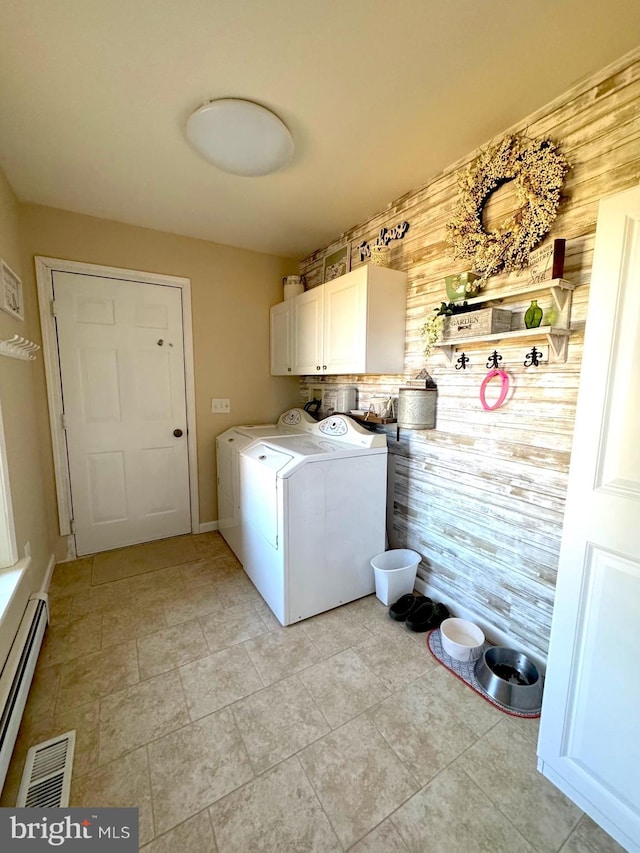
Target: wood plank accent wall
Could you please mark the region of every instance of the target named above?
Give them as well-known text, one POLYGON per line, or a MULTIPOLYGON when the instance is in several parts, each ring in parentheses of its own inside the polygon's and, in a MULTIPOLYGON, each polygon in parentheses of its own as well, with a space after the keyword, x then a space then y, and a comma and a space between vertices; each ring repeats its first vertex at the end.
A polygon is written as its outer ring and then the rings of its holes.
MULTIPOLYGON (((387 428, 393 486, 393 511, 389 534, 392 547, 411 547, 422 554, 419 576, 431 595, 470 612, 542 659, 546 659, 570 458, 597 213, 599 199, 640 183, 640 48, 582 82, 505 133, 526 132, 530 137, 551 136, 571 163, 559 212, 549 237, 567 239, 564 277, 576 285, 567 362, 524 368, 525 342, 498 345, 512 379, 513 393, 504 407, 488 413, 481 408, 478 393, 492 346, 475 344, 464 348, 473 361, 467 371, 457 370, 439 354, 430 358, 427 367, 438 384, 437 425, 433 431, 402 431, 397 443, 395 428, 387 428)), ((445 240, 445 226, 457 194, 456 173, 477 157, 479 150, 452 165, 421 188, 407 193, 380 213, 302 261, 300 268, 311 288, 321 283, 323 258, 346 240, 352 245, 352 269, 360 265, 358 243, 375 239, 380 229, 408 219, 411 228, 403 240, 391 243, 392 267, 408 271, 405 376, 344 376, 327 378, 328 392, 346 384, 358 386, 361 404, 374 394, 398 394, 398 387, 425 366, 419 329, 434 307, 446 298, 443 277, 467 268, 453 258, 445 240)), ((527 276, 513 272, 492 277, 486 288, 497 292, 527 276)), ((512 299, 508 307, 525 310, 531 298, 512 299)), ((318 377, 302 377, 301 394, 304 400, 309 381, 318 382, 318 377)), ((540 306, 548 308, 551 300, 540 293, 540 306)))

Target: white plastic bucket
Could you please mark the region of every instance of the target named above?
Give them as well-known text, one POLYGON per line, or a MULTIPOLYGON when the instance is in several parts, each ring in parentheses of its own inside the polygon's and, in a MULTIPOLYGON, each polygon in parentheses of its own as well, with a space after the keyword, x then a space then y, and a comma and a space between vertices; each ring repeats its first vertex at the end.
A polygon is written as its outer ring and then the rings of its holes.
POLYGON ((412 593, 414 588, 418 565, 421 558, 417 552, 409 549, 394 549, 376 555, 370 562, 374 570, 376 595, 381 602, 386 605, 392 604, 399 599, 402 595, 412 593))
POLYGON ((304 276, 292 276, 287 276, 282 279, 284 292, 284 301, 287 301, 297 295, 304 293, 306 280, 304 276))

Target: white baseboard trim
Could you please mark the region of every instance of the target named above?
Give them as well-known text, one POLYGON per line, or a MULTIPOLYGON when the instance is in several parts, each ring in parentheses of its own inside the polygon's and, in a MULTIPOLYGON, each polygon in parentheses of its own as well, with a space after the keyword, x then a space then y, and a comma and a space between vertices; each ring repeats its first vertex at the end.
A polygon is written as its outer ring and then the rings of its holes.
POLYGON ((435 601, 444 603, 450 611, 451 615, 471 621, 480 627, 489 641, 494 644, 518 650, 531 659, 542 674, 546 673, 546 660, 491 624, 480 618, 476 614, 444 596, 440 590, 430 589, 429 584, 420 578, 416 578, 415 589, 422 594, 432 597, 435 601))
POLYGON ((200 523, 199 530, 200 533, 213 532, 219 530, 219 523, 216 521, 212 521, 210 522, 200 523))
POLYGON ((71 561, 77 559, 76 544, 75 539, 75 535, 71 534, 66 537, 66 541, 67 553, 64 561, 71 561))
POLYGON ((55 555, 51 554, 49 559, 45 573, 39 592, 46 593, 48 590, 56 563, 55 555))

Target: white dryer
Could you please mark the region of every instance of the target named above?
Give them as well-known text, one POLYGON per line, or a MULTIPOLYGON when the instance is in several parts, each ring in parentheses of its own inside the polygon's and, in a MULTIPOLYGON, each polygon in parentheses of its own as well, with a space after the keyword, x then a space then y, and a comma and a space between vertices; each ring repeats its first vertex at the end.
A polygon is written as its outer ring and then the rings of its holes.
POLYGON ((280 622, 287 625, 372 593, 376 589, 370 559, 385 549, 387 450, 385 434, 369 432, 346 416, 334 415, 314 425, 308 433, 259 440, 240 452, 240 466, 242 548, 244 569, 280 622))
POLYGON ((221 535, 242 563, 240 519, 239 466, 239 452, 258 439, 308 431, 317 421, 302 408, 292 408, 282 413, 276 424, 250 425, 234 426, 218 436, 216 442, 218 513, 218 525, 221 535))

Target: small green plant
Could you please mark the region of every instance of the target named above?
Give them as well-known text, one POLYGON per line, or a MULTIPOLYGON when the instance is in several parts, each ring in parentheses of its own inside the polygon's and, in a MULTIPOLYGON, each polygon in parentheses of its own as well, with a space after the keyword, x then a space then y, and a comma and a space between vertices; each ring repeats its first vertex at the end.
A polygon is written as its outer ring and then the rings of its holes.
POLYGON ((456 314, 466 313, 484 307, 480 304, 476 305, 468 305, 466 301, 462 303, 457 303, 451 302, 447 303, 443 301, 439 307, 433 309, 434 314, 427 319, 421 328, 421 336, 424 342, 423 349, 425 358, 429 358, 433 350, 434 346, 441 338, 444 318, 456 314))
POLYGON ((474 305, 470 307, 466 301, 462 303, 452 302, 447 303, 443 301, 439 308, 435 308, 434 311, 437 312, 437 316, 450 316, 461 313, 466 313, 476 309, 481 306, 474 305))
MULTIPOLYGON (((421 328, 421 336, 423 339, 423 350, 425 358, 429 358, 435 345, 441 337, 444 319, 444 315, 438 313, 431 316, 427 319, 421 328)), ((433 309, 436 311, 439 309, 433 309)))

